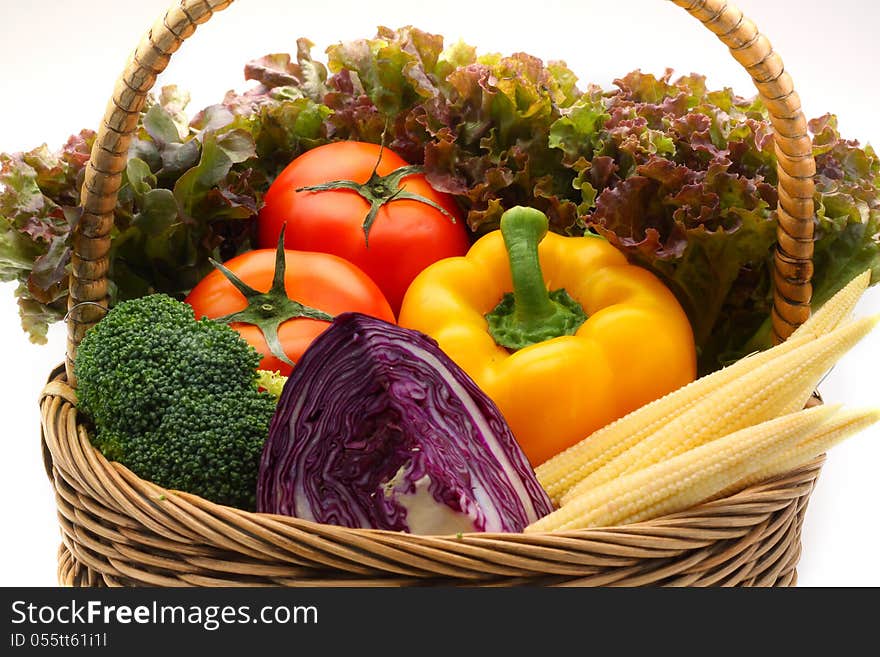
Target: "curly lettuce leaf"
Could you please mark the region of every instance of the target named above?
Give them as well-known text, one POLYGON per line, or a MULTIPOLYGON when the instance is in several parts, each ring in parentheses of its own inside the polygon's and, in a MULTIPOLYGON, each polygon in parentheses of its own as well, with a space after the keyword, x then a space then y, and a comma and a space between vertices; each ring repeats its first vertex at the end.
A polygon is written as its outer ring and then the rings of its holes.
MULTIPOLYGON (((475 236, 496 228, 502 212, 513 205, 533 205, 549 215, 552 230, 565 234, 598 233, 668 284, 688 312, 697 337, 702 373, 769 344, 772 256, 775 241, 776 161, 771 126, 761 101, 707 88, 705 77, 694 74, 673 79, 671 70, 658 77, 634 71, 616 80, 613 90, 591 85, 580 91, 576 77, 563 62, 544 62, 528 54, 479 53, 476 48, 407 26, 396 30, 380 27, 373 37, 332 45, 321 62, 307 39, 298 39, 295 54, 271 54, 246 64, 245 77, 253 84, 186 118, 188 95, 176 87, 164 87, 145 108, 129 153, 129 164, 117 203, 110 262, 111 302, 160 290, 180 297, 209 269, 208 257, 226 259, 252 247, 253 225, 267 187, 288 162, 306 150, 334 140, 351 139, 385 144, 424 170, 433 187, 455 195, 475 236)), ((56 153, 45 147, 0 158, 0 279, 18 281, 23 325, 39 340, 47 323, 62 316, 66 295, 70 228, 77 221, 79 192, 94 134, 83 130, 56 153)), ((869 269, 880 280, 880 165, 874 149, 841 137, 832 114, 810 122, 817 164, 814 300, 818 306, 857 273, 869 269)))
MULTIPOLYGON (((707 91, 703 76, 684 76, 673 82, 670 72, 659 78, 636 71, 616 81, 618 90, 609 94, 593 87, 552 126, 550 146, 563 152, 563 166, 576 171, 575 187, 581 192, 579 211, 585 224, 626 253, 630 259, 659 275, 677 295, 691 320, 700 354, 700 371, 709 372, 753 350, 769 346, 768 319, 772 302, 771 279, 772 253, 775 242, 776 164, 771 130, 766 112, 758 100, 738 98, 731 90, 707 91)), ((860 149, 856 142, 841 140, 832 116, 811 123, 818 160, 815 297, 817 306, 858 273, 879 264, 877 230, 878 185, 876 156, 871 148, 860 149)))
POLYGON ((815 272, 813 282, 815 303, 820 304, 832 296, 849 280, 870 268, 872 284, 880 281, 880 166, 880 160, 872 147, 860 148, 857 141, 843 139, 839 134, 836 117, 829 114, 811 121, 809 126, 814 135, 814 153, 817 163, 816 187, 817 225, 814 260, 815 272))
POLYGON ((26 153, 0 154, 0 280, 20 282, 16 292, 22 327, 34 343, 45 343, 49 324, 62 319, 65 313, 70 260, 69 233, 79 216, 78 203, 82 174, 95 133, 85 130, 71 137, 59 151, 53 153, 45 144, 26 153))

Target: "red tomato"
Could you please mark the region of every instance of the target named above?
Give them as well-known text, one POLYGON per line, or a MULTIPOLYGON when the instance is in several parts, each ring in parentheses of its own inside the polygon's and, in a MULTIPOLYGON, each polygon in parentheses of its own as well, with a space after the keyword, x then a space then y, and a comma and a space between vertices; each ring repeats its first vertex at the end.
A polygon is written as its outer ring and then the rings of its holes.
MULTIPOLYGON (((395 318, 385 297, 373 281, 356 266, 341 258, 328 254, 285 250, 285 289, 289 298, 302 304, 334 316, 347 311, 361 312, 394 323, 395 318)), ((204 316, 214 319, 243 310, 248 306, 245 298, 220 271, 214 270, 200 281, 184 301, 192 306, 197 319, 204 316)), ((276 249, 260 249, 244 253, 223 264, 249 286, 262 292, 271 290, 275 268, 276 249)), ((279 341, 287 357, 296 363, 312 341, 329 326, 329 322, 308 318, 297 318, 285 321, 278 328, 279 341)), ((277 370, 286 376, 292 370, 291 366, 271 354, 263 334, 256 325, 233 322, 231 326, 262 354, 261 369, 277 370)))
MULTIPOLYGON (((349 189, 296 192, 299 188, 343 180, 367 183, 379 159, 380 147, 374 144, 341 140, 308 151, 289 164, 268 189, 260 215, 258 245, 268 249, 277 243, 282 225, 286 223, 285 248, 332 253, 357 265, 377 283, 396 314, 409 285, 418 273, 437 260, 466 254, 469 246, 469 238, 463 218, 452 196, 435 191, 419 173, 401 179, 400 188, 428 199, 444 208, 454 220, 436 208, 416 200, 393 199, 382 205, 369 231, 369 241, 365 239, 363 224, 371 204, 356 191, 349 189)), ((384 149, 376 173, 383 177, 408 163, 391 151, 384 149)))

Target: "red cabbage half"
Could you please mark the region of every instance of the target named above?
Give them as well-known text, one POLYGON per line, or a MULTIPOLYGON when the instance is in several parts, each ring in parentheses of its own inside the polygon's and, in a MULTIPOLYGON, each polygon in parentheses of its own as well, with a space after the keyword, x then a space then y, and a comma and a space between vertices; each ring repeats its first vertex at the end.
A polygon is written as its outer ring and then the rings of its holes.
POLYGON ((284 387, 262 456, 257 493, 258 510, 341 526, 385 529, 422 534, 448 534, 471 531, 517 532, 552 510, 552 504, 495 405, 455 363, 427 335, 354 312, 339 315, 328 329, 305 352, 284 387))

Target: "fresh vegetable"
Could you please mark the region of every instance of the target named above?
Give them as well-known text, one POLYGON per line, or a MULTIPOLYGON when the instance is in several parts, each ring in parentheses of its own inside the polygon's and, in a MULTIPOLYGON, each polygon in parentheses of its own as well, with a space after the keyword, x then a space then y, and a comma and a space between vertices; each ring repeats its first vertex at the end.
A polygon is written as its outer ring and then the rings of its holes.
POLYGON ((765 459, 758 468, 750 467, 749 474, 716 494, 715 498, 727 497, 748 487, 791 472, 817 456, 825 453, 845 439, 867 428, 880 420, 880 409, 864 410, 840 410, 832 421, 824 423, 818 429, 801 433, 796 443, 775 452, 775 456, 765 459))
POLYGON ((376 282, 396 313, 412 279, 428 265, 440 259, 465 254, 469 245, 469 237, 459 210, 452 196, 436 192, 426 181, 420 167, 410 166, 396 154, 375 144, 341 140, 315 148, 295 159, 275 180, 266 194, 259 219, 259 245, 267 247, 276 243, 283 227, 288 227, 285 245, 292 249, 332 253, 357 265, 376 282))
POLYGON ((277 400, 280 398, 283 387, 287 380, 287 377, 283 375, 278 370, 272 371, 259 369, 257 372, 257 384, 258 388, 265 391, 277 400))
POLYGON ((197 317, 206 317, 228 323, 262 354, 260 368, 287 374, 314 338, 327 328, 334 315, 347 311, 359 311, 394 323, 394 316, 385 297, 372 280, 353 264, 330 254, 284 250, 283 233, 276 241, 276 249, 259 249, 242 254, 222 265, 212 261, 216 269, 198 283, 185 300, 194 310, 197 317))
POLYGON ((743 488, 770 464, 774 463, 784 454, 790 454, 795 466, 803 465, 823 452, 824 448, 864 429, 880 420, 880 410, 841 411, 839 406, 819 405, 742 429, 696 448, 586 491, 566 503, 562 507, 526 528, 526 532, 556 531, 626 524, 647 520, 693 507, 726 491, 732 493, 743 488))
POLYGON ((196 320, 190 307, 165 295, 156 294, 120 303, 84 336, 76 355, 78 410, 94 423, 91 441, 108 459, 122 463, 138 476, 159 485, 192 493, 214 502, 250 510, 254 508, 259 459, 275 407, 274 397, 258 391, 256 383, 259 354, 228 326, 212 320, 196 320))
POLYGON ((463 258, 445 259, 428 268, 414 281, 405 298, 399 323, 434 337, 444 351, 475 380, 499 408, 534 467, 617 418, 691 381, 695 374, 695 356, 692 333, 686 316, 669 290, 650 272, 628 264, 622 254, 602 239, 593 236, 565 237, 547 232, 547 217, 536 209, 516 207, 503 214, 500 229, 481 238, 463 258))
POLYGON ((284 388, 261 460, 258 488, 258 510, 350 527, 365 527, 430 534, 482 531, 517 532, 553 509, 495 405, 427 336, 358 313, 343 313, 306 351, 284 388))
MULTIPOLYGON (((673 290, 690 317, 700 355, 700 374, 708 373, 747 354, 771 346, 770 317, 774 270, 773 249, 776 239, 777 178, 775 149, 767 111, 759 100, 738 98, 731 90, 709 91, 702 76, 690 75, 671 83, 671 73, 660 79, 636 71, 615 82, 620 91, 609 95, 595 90, 584 95, 552 128, 551 143, 562 149, 582 184, 584 222, 624 252, 632 262, 652 270, 673 290)), ((815 202, 817 213, 812 302, 817 308, 857 274, 872 268, 872 282, 880 281, 880 161, 871 147, 841 138, 833 116, 810 121, 817 166, 815 202)))
MULTIPOLYGON (((328 48, 326 64, 312 57, 311 44, 300 38, 295 56, 273 54, 247 64, 244 75, 257 84, 185 119, 186 95, 168 86, 144 109, 118 205, 110 257, 111 303, 159 290, 182 298, 211 268, 208 257, 223 261, 253 247, 254 220, 270 181, 299 154, 325 143, 346 140, 386 144, 407 162, 424 167, 426 180, 437 190, 454 195, 472 231, 479 235, 495 229, 504 209, 517 205, 536 207, 548 215, 552 232, 580 235, 588 225, 664 281, 674 291, 693 324, 701 374, 710 372, 748 353, 771 346, 769 326, 776 197, 776 159, 767 112, 759 101, 737 97, 730 89, 710 90, 701 75, 656 77, 636 71, 621 77, 610 90, 578 83, 573 72, 559 62, 544 62, 527 54, 482 54, 462 43, 445 45, 441 37, 409 27, 398 30, 380 29, 375 38, 339 43, 328 48)), ((95 135, 83 130, 56 153, 45 147, 0 158, 0 280, 16 280, 23 325, 35 341, 44 341, 46 326, 66 313, 70 227, 76 219, 82 171, 95 135)), ((817 164, 814 306, 818 307, 857 273, 871 268, 875 284, 880 276, 880 163, 874 150, 840 134, 834 116, 827 115, 810 122, 817 164)))
POLYGON ((558 503, 622 474, 747 426, 803 407, 821 376, 848 349, 871 330, 876 320, 870 318, 844 323, 868 283, 867 272, 852 281, 786 341, 764 352, 757 353, 674 392, 637 410, 596 432, 537 468, 538 479, 554 501, 558 503), (786 385, 778 385, 783 377, 786 385))
POLYGON ((587 476, 565 495, 575 495, 578 491, 618 477, 677 454, 731 432, 803 408, 811 396, 821 378, 837 360, 873 329, 877 318, 864 318, 841 327, 747 373, 712 396, 712 404, 697 404, 678 417, 669 421, 610 462, 587 476), (778 384, 784 377, 785 385, 778 384))
MULTIPOLYGON (((810 318, 793 333, 786 342, 796 343, 802 339, 812 339, 831 331, 851 315, 870 283, 872 273, 868 270, 853 279, 815 312, 811 314, 810 318)), ((776 349, 775 353, 779 353, 781 349, 776 349)))

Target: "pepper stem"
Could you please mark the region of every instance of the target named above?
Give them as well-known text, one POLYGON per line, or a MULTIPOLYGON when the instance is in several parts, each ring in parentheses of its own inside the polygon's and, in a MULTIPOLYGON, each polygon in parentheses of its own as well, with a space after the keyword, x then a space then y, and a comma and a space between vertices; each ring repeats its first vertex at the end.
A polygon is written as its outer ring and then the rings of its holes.
POLYGON ((563 289, 548 292, 540 265, 538 250, 538 245, 548 232, 548 218, 537 209, 518 206, 508 210, 501 216, 500 229, 507 250, 514 291, 506 295, 486 317, 491 335, 499 345, 514 350, 564 335, 573 335, 586 319, 586 315, 582 307, 563 289))

